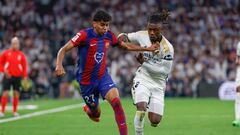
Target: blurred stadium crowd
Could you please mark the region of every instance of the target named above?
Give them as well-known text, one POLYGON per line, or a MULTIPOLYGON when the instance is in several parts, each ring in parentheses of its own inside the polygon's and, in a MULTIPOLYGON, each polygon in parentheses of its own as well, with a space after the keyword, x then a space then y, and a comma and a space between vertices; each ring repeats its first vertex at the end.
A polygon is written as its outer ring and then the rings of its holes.
MULTIPOLYGON (((70 53, 65 60, 64 65, 68 73, 64 78, 56 78, 53 73, 56 54, 59 48, 63 45, 76 33, 81 29, 90 26, 91 16, 94 11, 100 7, 110 13, 113 17, 113 21, 111 25, 111 30, 117 34, 121 32, 132 32, 145 29, 148 15, 158 9, 169 9, 171 13, 168 29, 164 30, 163 34, 173 45, 175 49, 175 58, 171 76, 169 76, 169 80, 166 91, 166 96, 197 96, 198 84, 202 81, 209 83, 221 83, 229 79, 230 74, 235 71, 235 64, 234 64, 236 53, 235 49, 238 41, 240 41, 240 4, 238 0, 137 0, 133 1, 123 0, 93 0, 89 1, 85 0, 0 0, 0 50, 8 48, 12 36, 16 35, 20 37, 22 49, 27 55, 29 63, 29 77, 32 81, 32 91, 34 95, 42 96, 61 97, 67 97, 72 96, 71 87, 75 83, 71 81, 75 78, 73 69, 76 63, 77 49, 70 53)), ((113 48, 108 53, 109 59, 107 63, 112 76, 121 91, 122 96, 130 96, 131 83, 136 69, 139 65, 134 57, 135 53, 127 52, 113 48)))

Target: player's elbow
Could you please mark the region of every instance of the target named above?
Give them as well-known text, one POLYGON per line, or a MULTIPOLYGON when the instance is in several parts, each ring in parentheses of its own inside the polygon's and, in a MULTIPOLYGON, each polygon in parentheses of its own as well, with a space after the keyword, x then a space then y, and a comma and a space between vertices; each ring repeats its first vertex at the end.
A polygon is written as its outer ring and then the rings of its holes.
POLYGON ((65 54, 68 50, 67 46, 66 45, 62 47, 61 47, 59 51, 59 53, 65 54))
POLYGON ((126 33, 120 33, 117 38, 118 38, 118 41, 129 42, 131 41, 129 40, 128 37, 126 33))
POLYGON ((126 33, 120 33, 117 38, 118 38, 118 43, 121 44, 123 43, 121 42, 126 42, 126 43, 130 42, 130 41, 126 33))

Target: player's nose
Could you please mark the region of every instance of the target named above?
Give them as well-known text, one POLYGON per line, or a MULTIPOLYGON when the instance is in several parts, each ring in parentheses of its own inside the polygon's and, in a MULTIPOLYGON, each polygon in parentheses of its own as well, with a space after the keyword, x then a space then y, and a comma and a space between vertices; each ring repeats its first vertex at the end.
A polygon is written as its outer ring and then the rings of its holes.
POLYGON ((152 30, 150 30, 149 33, 151 36, 154 36, 154 31, 152 30))

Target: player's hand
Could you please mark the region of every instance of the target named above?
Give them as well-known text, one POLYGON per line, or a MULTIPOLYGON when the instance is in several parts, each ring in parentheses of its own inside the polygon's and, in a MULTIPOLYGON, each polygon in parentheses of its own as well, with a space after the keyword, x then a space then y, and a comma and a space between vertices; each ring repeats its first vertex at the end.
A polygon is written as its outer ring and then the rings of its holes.
POLYGON ((65 71, 62 65, 57 65, 55 69, 55 72, 56 76, 61 77, 65 75, 65 71))
POLYGON ((157 42, 153 44, 149 47, 148 46, 148 50, 153 52, 154 53, 158 53, 159 52, 160 44, 161 43, 157 42))
POLYGON ((8 79, 12 78, 11 77, 11 76, 7 70, 4 71, 4 76, 8 79))
POLYGON ((142 64, 144 61, 143 53, 139 53, 138 55, 135 55, 135 57, 140 64, 142 64))
POLYGON ((28 77, 24 77, 23 80, 24 82, 28 82, 28 77))

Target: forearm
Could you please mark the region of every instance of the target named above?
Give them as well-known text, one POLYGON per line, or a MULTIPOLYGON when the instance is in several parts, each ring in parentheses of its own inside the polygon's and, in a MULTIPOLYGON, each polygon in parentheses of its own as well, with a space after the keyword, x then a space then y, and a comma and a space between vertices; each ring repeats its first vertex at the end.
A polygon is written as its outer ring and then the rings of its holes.
POLYGON ((28 77, 28 72, 27 74, 28 68, 28 63, 27 59, 25 55, 23 55, 22 63, 23 71, 23 77, 26 78, 28 77))
POLYGON ((56 65, 57 65, 61 66, 64 58, 65 54, 73 48, 74 48, 74 46, 70 40, 69 42, 62 47, 58 52, 57 56, 56 65))
POLYGON ((124 50, 133 51, 150 51, 149 48, 145 48, 135 44, 131 43, 124 43, 126 44, 122 45, 122 48, 126 49, 124 50))
POLYGON ((26 65, 23 69, 23 78, 27 78, 28 76, 27 71, 27 67, 26 65))
POLYGON ((64 58, 66 51, 63 47, 58 51, 56 62, 56 65, 62 65, 62 62, 64 58))

